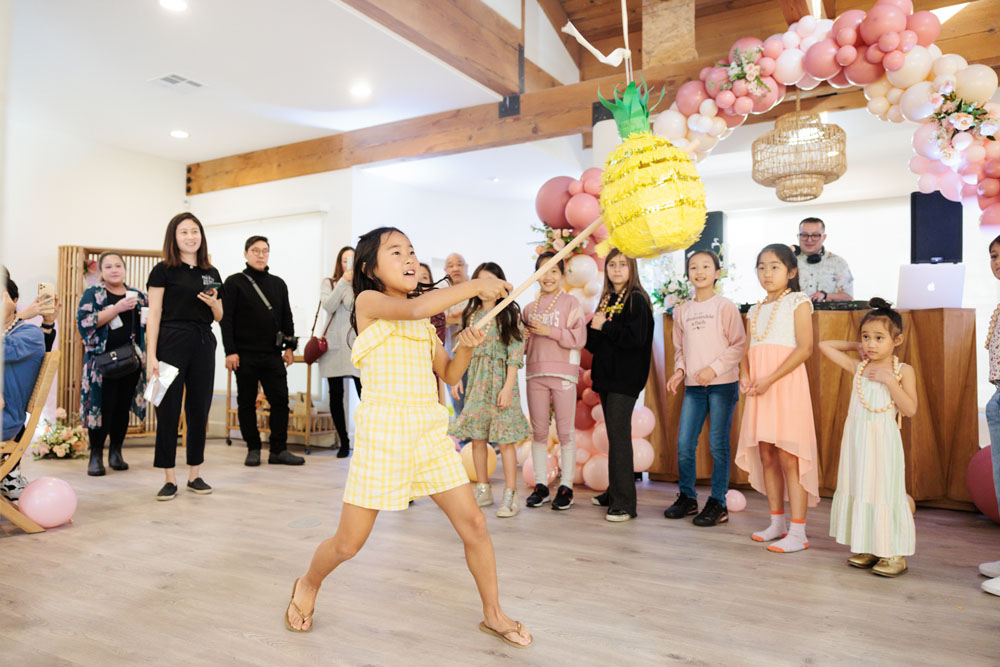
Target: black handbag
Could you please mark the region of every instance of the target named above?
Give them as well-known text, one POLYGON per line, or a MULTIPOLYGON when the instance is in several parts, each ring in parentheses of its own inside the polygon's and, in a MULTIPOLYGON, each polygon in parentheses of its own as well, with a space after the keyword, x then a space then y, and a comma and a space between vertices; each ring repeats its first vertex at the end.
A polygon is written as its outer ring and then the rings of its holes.
POLYGON ((105 379, 117 379, 141 370, 142 366, 141 353, 134 341, 135 335, 135 311, 133 308, 133 329, 128 343, 96 357, 95 366, 97 370, 105 379))

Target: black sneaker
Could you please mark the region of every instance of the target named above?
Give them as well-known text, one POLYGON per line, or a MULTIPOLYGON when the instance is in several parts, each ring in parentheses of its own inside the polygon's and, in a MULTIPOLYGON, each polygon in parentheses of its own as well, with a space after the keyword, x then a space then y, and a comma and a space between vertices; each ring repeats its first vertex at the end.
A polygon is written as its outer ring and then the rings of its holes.
POLYGON ((296 466, 297 465, 302 465, 306 462, 304 458, 293 454, 288 449, 280 451, 278 454, 270 453, 268 459, 268 464, 280 464, 296 466))
POLYGON ((558 489, 555 497, 552 502, 552 510, 565 510, 570 508, 573 504, 573 490, 566 486, 561 485, 558 489))
POLYGON ((664 512, 665 518, 672 519, 679 519, 687 516, 694 515, 698 513, 697 503, 696 499, 689 497, 682 493, 678 493, 676 501, 668 508, 664 512))
POLYGON ((624 510, 614 509, 610 509, 605 516, 606 520, 610 522, 624 522, 636 518, 636 515, 630 513, 624 510))
POLYGON ((161 490, 157 493, 156 498, 159 501, 169 501, 176 497, 177 493, 177 486, 172 483, 165 483, 161 490))
POLYGON ((528 497, 525 502, 527 507, 537 507, 549 501, 550 492, 547 486, 539 483, 535 485, 533 492, 528 497))
POLYGON ((591 499, 592 504, 596 506, 607 507, 610 505, 609 499, 608 492, 604 492, 596 496, 593 496, 591 499))
POLYGON ((710 497, 699 515, 694 518, 693 523, 694 525, 703 527, 712 526, 728 522, 728 513, 725 506, 715 499, 710 497))
POLYGON ((261 458, 259 449, 249 449, 247 455, 245 459, 244 465, 250 467, 255 467, 261 465, 261 458))
POLYGON ((211 494, 213 490, 200 476, 194 480, 187 482, 187 488, 192 491, 198 494, 211 494))

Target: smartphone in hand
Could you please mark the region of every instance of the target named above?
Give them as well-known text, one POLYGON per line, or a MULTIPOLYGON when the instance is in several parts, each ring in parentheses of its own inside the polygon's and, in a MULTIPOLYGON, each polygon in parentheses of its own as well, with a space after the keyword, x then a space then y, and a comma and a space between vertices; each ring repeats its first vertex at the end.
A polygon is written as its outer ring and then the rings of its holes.
POLYGON ((201 291, 204 293, 207 293, 212 290, 217 290, 222 287, 222 283, 218 282, 209 282, 204 285, 201 291))

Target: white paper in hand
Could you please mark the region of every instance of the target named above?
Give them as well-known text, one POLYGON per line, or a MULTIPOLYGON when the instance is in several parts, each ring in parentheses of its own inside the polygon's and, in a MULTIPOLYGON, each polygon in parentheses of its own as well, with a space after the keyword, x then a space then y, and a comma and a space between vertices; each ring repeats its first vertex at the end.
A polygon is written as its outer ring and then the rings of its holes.
POLYGON ((159 369, 158 376, 148 383, 144 395, 145 400, 155 406, 159 406, 167 390, 178 374, 179 370, 178 368, 167 363, 160 361, 158 365, 159 369))

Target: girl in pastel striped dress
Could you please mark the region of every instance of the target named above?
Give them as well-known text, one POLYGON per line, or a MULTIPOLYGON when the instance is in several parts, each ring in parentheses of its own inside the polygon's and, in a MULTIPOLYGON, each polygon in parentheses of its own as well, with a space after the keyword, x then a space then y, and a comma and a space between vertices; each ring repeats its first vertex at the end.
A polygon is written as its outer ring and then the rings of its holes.
POLYGON ((822 341, 819 348, 827 358, 854 375, 853 389, 841 446, 837 488, 832 502, 830 533, 838 542, 849 546, 854 555, 848 559, 849 566, 871 568, 876 575, 894 577, 907 572, 905 557, 915 551, 915 526, 906 495, 903 447, 899 429, 899 416, 913 417, 917 409, 916 377, 912 367, 900 363, 893 352, 903 341, 901 316, 885 301, 875 297, 868 303, 872 308, 862 320, 860 327, 861 342, 839 341, 822 341), (846 352, 857 352, 861 357, 860 362, 846 352))
POLYGON ((357 336, 352 349, 352 362, 361 370, 362 402, 355 414, 356 440, 336 534, 318 545, 307 573, 295 581, 284 619, 287 629, 299 632, 310 631, 316 595, 325 578, 364 546, 380 511, 406 510, 410 499, 429 495, 447 516, 464 543, 466 560, 478 587, 485 618, 479 629, 521 649, 532 644, 531 634, 522 625, 506 616, 500 608, 494 552, 484 517, 474 499, 466 472, 448 434, 448 411, 439 403, 435 374, 451 385, 457 382, 468 367, 474 347, 483 342, 484 335, 470 328, 460 333, 454 359, 445 350, 428 318, 474 296, 486 301, 505 297, 512 285, 496 278, 470 280, 452 287, 419 293, 417 277, 418 262, 409 239, 396 228, 378 228, 362 236, 356 248, 353 282, 355 296, 351 322, 357 336))

